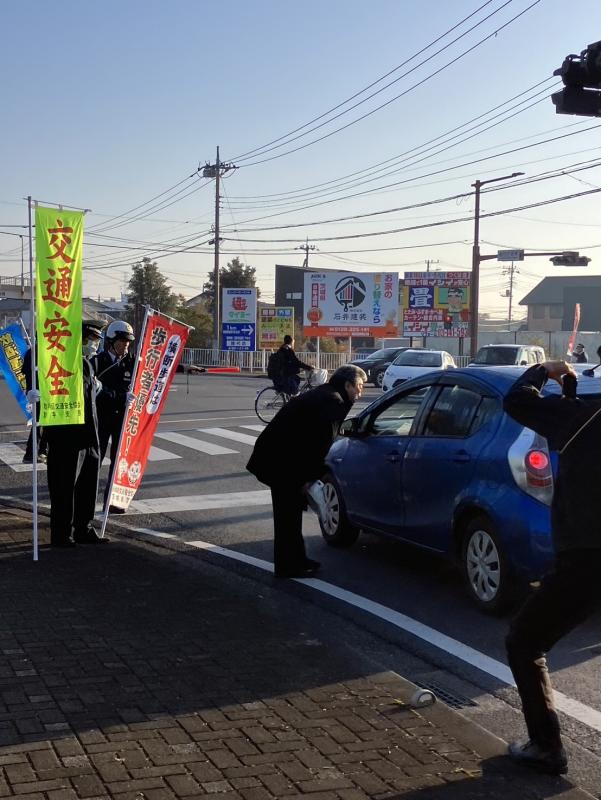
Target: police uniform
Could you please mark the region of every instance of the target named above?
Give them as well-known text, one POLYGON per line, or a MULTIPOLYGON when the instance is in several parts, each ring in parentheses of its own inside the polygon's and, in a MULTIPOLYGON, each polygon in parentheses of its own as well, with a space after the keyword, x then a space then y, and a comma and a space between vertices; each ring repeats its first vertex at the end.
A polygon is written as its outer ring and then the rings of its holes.
MULTIPOLYGON (((75 542, 90 542, 101 541, 92 525, 95 509, 100 464, 94 376, 90 362, 84 356, 83 365, 84 421, 80 424, 52 425, 45 428, 48 443, 47 478, 51 504, 51 545, 59 547, 70 547, 75 542)), ((90 328, 99 337, 100 328, 90 328)), ((84 323, 84 338, 86 334, 86 327, 84 323)))
POLYGON ((113 353, 105 350, 92 357, 91 362, 96 379, 103 385, 96 399, 98 418, 100 457, 101 463, 107 453, 109 438, 111 442, 110 451, 110 469, 105 491, 104 502, 108 500, 108 492, 117 456, 117 450, 124 419, 127 403, 127 397, 134 369, 134 358, 127 352, 121 359, 113 353))

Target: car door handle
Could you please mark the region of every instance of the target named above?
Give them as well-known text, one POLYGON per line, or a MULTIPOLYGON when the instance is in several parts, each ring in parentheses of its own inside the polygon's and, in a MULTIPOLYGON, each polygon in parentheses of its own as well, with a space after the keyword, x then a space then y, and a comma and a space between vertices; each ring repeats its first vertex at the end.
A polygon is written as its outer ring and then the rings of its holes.
POLYGON ((458 462, 470 462, 471 458, 470 454, 464 450, 454 452, 453 461, 458 462))
POLYGON ((386 455, 386 459, 390 462, 393 463, 397 463, 400 461, 400 457, 398 453, 396 452, 391 452, 386 455))

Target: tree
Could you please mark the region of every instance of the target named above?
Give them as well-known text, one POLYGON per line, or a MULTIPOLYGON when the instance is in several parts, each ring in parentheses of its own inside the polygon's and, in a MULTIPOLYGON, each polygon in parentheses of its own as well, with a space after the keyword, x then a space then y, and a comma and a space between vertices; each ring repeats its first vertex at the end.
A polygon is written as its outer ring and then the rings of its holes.
POLYGON ((132 274, 128 287, 128 301, 126 315, 128 320, 133 326, 137 335, 139 335, 142 323, 144 311, 143 307, 147 305, 168 315, 172 315, 177 305, 178 299, 167 284, 166 278, 162 275, 156 263, 151 261, 150 257, 144 257, 141 262, 132 265, 132 274))
POLYGON ((183 295, 179 295, 175 315, 177 319, 193 327, 188 338, 187 347, 194 348, 211 348, 213 331, 213 321, 212 316, 208 311, 204 300, 191 307, 187 304, 183 295))
MULTIPOLYGON (((220 288, 256 288, 256 269, 249 265, 244 264, 237 256, 232 261, 227 263, 226 267, 221 267, 219 271, 220 281, 220 288)), ((203 288, 203 294, 206 301, 209 312, 213 314, 215 288, 214 281, 214 271, 208 272, 208 279, 203 288)), ((257 297, 261 294, 257 288, 257 297)))

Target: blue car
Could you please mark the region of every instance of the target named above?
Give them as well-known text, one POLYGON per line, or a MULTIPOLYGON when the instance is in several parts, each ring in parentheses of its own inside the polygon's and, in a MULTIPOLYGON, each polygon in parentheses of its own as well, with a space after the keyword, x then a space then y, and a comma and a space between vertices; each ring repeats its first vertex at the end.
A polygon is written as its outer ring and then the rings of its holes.
MULTIPOLYGON (((459 563, 472 598, 483 610, 500 614, 514 597, 516 584, 536 581, 548 569, 553 553, 549 523, 556 455, 549 450, 545 439, 511 419, 503 410, 503 397, 524 369, 492 367, 486 370, 463 369, 433 372, 407 382, 376 400, 357 416, 346 420, 326 459, 329 471, 323 480, 327 511, 320 521, 323 537, 331 546, 344 547, 354 544, 361 530, 392 537, 459 563)), ((581 378, 578 394, 601 395, 601 379, 581 378)), ((544 391, 559 391, 557 384, 549 383, 544 391)))

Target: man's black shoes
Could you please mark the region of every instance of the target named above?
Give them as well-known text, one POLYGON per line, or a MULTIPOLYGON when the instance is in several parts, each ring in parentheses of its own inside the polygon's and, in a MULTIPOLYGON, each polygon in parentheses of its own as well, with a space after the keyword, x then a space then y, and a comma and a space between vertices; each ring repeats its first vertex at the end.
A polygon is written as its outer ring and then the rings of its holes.
POLYGON ((509 757, 516 762, 548 774, 557 775, 567 774, 568 769, 568 762, 566 753, 563 747, 560 746, 554 749, 545 749, 530 740, 524 743, 513 743, 509 745, 508 750, 509 757))
POLYGON ((288 569, 275 569, 274 572, 275 577, 282 578, 309 578, 314 576, 320 569, 320 563, 311 559, 306 559, 300 567, 288 569))
POLYGON ((76 543, 83 544, 98 544, 111 541, 106 537, 100 537, 94 528, 90 527, 84 531, 75 533, 74 537, 76 543))

